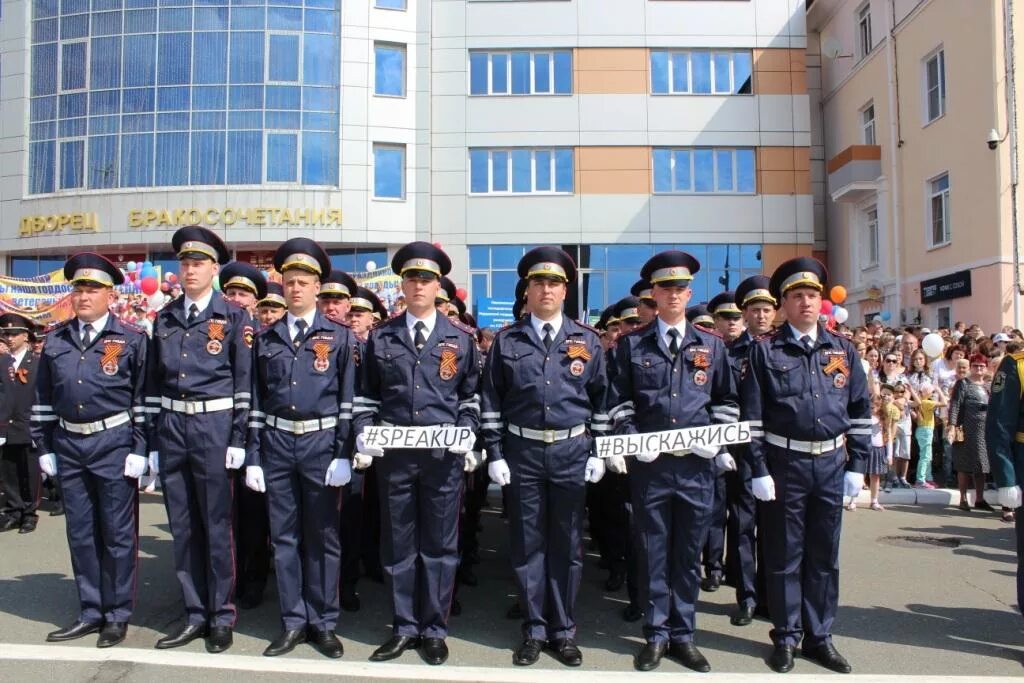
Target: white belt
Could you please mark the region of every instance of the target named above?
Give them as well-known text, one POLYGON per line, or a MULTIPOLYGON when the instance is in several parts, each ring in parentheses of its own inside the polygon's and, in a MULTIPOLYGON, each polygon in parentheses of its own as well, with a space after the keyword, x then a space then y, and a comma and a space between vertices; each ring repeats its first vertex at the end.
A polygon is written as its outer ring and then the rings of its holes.
POLYGON ((832 452, 842 447, 845 443, 845 435, 840 435, 834 439, 822 441, 803 441, 790 439, 771 433, 765 433, 765 440, 769 443, 778 447, 814 455, 819 455, 832 452))
POLYGON ((189 415, 214 412, 230 409, 234 407, 234 399, 230 397, 219 398, 203 401, 188 401, 176 400, 165 397, 161 397, 160 401, 162 408, 189 415))
POLYGON ((548 444, 561 441, 581 435, 586 431, 586 425, 582 424, 565 430, 555 430, 551 429, 539 430, 527 428, 509 424, 507 427, 508 432, 514 435, 527 439, 541 441, 548 444))
POLYGON ((299 435, 335 428, 338 423, 337 417, 328 417, 305 420, 294 421, 270 415, 266 419, 266 424, 279 430, 299 435))
POLYGON ((59 421, 60 426, 69 432, 82 435, 88 435, 104 431, 104 430, 125 424, 131 421, 131 416, 130 412, 125 411, 95 422, 83 423, 75 423, 69 422, 61 418, 59 421))

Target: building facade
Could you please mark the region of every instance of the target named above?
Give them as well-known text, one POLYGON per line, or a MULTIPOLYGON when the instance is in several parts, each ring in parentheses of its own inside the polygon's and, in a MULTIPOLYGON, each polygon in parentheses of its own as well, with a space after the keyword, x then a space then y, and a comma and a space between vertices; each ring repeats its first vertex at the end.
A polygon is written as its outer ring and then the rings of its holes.
POLYGON ((943 0, 815 0, 808 5, 809 70, 813 119, 815 154, 820 144, 823 165, 816 168, 815 187, 820 189, 825 210, 815 214, 827 234, 832 278, 848 286, 851 321, 860 322, 878 316, 893 325, 949 326, 960 320, 993 332, 1005 325, 1021 326, 1019 263, 1015 239, 1019 203, 1016 199, 1017 132, 1020 121, 1012 100, 1020 101, 1020 84, 1007 67, 1018 60, 1013 34, 1021 35, 1020 4, 1009 0, 981 0, 967 3, 943 0))
POLYGON ((93 249, 120 261, 147 260, 170 265, 169 236, 178 226, 199 223, 220 232, 239 258, 265 267, 276 245, 293 235, 311 235, 327 248, 338 266, 355 272, 386 264, 395 246, 419 238, 441 243, 454 261, 454 278, 475 301, 512 296, 515 263, 535 244, 561 244, 575 256, 583 273, 569 307, 588 316, 627 293, 643 261, 658 249, 680 245, 703 261, 694 300, 702 300, 791 256, 824 251, 825 233, 815 231, 804 4, 802 0, 695 1, 689 0, 358 0, 5 0, 0 25, 0 240, 8 273, 21 277, 50 271, 74 250, 93 249))

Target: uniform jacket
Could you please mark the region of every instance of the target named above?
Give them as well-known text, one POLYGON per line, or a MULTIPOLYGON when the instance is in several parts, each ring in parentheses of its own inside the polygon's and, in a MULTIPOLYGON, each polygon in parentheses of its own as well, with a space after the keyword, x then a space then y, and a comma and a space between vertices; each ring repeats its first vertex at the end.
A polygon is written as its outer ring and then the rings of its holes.
POLYGON ((1024 371, 1024 351, 1004 356, 993 379, 986 419, 986 446, 993 477, 1000 488, 1021 485, 1024 473, 1024 409, 1022 375, 1024 371))
POLYGON ((35 392, 40 356, 28 348, 19 367, 15 367, 14 355, 6 355, 0 358, 0 437, 5 438, 8 445, 31 445, 30 423, 31 407, 35 397, 35 392))

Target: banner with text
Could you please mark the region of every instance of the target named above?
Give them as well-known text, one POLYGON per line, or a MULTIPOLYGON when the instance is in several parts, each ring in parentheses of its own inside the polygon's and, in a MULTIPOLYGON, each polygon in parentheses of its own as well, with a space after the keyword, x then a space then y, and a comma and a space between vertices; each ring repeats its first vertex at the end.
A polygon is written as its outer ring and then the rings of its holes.
POLYGON ((751 437, 748 421, 728 424, 716 424, 705 426, 638 434, 607 436, 599 436, 595 438, 595 446, 599 457, 628 456, 689 450, 696 446, 723 446, 750 443, 751 437))

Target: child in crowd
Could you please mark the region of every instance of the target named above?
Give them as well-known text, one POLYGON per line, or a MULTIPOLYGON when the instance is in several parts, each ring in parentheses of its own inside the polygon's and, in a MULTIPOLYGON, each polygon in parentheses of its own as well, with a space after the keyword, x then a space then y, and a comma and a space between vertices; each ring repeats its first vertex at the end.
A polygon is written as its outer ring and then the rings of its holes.
MULTIPOLYGON (((887 474, 893 463, 893 451, 896 432, 896 425, 900 416, 900 411, 894 404, 894 386, 882 384, 880 394, 872 398, 872 432, 867 471, 871 500, 871 509, 878 511, 885 510, 878 500, 879 490, 883 477, 887 474)), ((846 509, 856 510, 856 503, 852 500, 846 509)))
POLYGON ((937 408, 946 406, 946 401, 941 391, 937 391, 931 384, 924 384, 911 400, 911 404, 916 422, 915 438, 919 448, 919 457, 915 482, 914 486, 919 488, 933 489, 937 487, 932 480, 932 446, 934 434, 935 418, 937 408))

